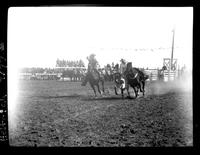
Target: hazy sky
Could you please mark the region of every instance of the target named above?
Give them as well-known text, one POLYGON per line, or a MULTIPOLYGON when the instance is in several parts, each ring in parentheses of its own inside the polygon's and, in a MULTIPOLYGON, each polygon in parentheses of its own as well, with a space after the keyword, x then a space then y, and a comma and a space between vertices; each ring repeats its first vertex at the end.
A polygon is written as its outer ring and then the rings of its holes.
POLYGON ((77 60, 82 59, 87 64, 86 57, 91 53, 95 53, 97 59, 102 67, 108 63, 117 62, 122 58, 133 62, 133 66, 140 67, 146 67, 153 68, 162 67, 163 63, 163 58, 170 58, 171 54, 172 38, 172 31, 175 27, 175 41, 174 58, 177 58, 180 66, 186 64, 188 68, 192 68, 192 42, 193 20, 193 7, 10 7, 8 14, 8 67, 55 67, 56 59, 77 60))

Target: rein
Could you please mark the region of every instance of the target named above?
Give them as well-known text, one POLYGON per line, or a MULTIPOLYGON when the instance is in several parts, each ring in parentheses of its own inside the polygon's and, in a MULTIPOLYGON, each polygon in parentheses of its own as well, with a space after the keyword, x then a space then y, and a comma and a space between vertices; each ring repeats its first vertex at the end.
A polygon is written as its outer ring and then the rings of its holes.
POLYGON ((129 76, 130 79, 135 79, 138 75, 138 74, 137 72, 133 78, 129 76))

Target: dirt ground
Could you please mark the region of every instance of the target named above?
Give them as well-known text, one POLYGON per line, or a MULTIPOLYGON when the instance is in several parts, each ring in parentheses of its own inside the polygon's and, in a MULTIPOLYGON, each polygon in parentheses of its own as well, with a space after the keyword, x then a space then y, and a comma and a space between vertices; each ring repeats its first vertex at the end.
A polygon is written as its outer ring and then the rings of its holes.
MULTIPOLYGON (((11 146, 65 146, 69 147, 78 146, 88 146, 105 147, 128 146, 134 147, 147 146, 193 146, 193 130, 192 97, 192 92, 185 90, 176 83, 172 82, 147 82, 146 93, 144 97, 140 93, 140 97, 136 99, 122 99, 120 95, 117 96, 114 94, 113 83, 109 82, 105 83, 106 93, 102 96, 94 97, 93 92, 89 85, 85 86, 81 86, 80 82, 48 81, 20 81, 19 94, 16 102, 17 106, 14 115, 15 120, 9 122, 9 141, 11 146)), ((130 94, 134 96, 132 89, 130 94)))

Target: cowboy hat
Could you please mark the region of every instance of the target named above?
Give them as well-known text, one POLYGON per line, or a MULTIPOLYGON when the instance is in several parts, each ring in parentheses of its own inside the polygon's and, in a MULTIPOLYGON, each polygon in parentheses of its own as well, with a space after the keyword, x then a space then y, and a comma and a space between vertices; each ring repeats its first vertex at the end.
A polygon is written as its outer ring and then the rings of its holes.
POLYGON ((90 57, 92 57, 96 56, 96 55, 92 53, 91 55, 90 53, 90 57))

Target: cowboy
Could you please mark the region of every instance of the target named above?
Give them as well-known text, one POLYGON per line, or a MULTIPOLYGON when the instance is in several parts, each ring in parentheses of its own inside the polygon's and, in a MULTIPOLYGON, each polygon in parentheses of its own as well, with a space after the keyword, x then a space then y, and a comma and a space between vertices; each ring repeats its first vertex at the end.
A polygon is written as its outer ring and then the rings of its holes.
POLYGON ((114 61, 113 63, 112 61, 112 65, 111 68, 113 72, 115 68, 115 66, 114 61))
POLYGON ((87 56, 87 60, 89 61, 88 66, 88 71, 91 71, 89 72, 94 71, 98 73, 99 73, 97 69, 97 66, 99 66, 98 62, 95 57, 96 55, 95 54, 91 54, 88 58, 87 56))
POLYGON ((118 73, 119 71, 119 64, 117 63, 114 67, 114 73, 118 73))
POLYGON ((126 66, 125 73, 133 76, 134 75, 136 74, 133 72, 132 63, 130 62, 128 62, 126 66))
POLYGON ((120 67, 120 72, 123 76, 124 74, 124 73, 126 70, 126 61, 123 59, 121 59, 120 62, 121 62, 120 67))

